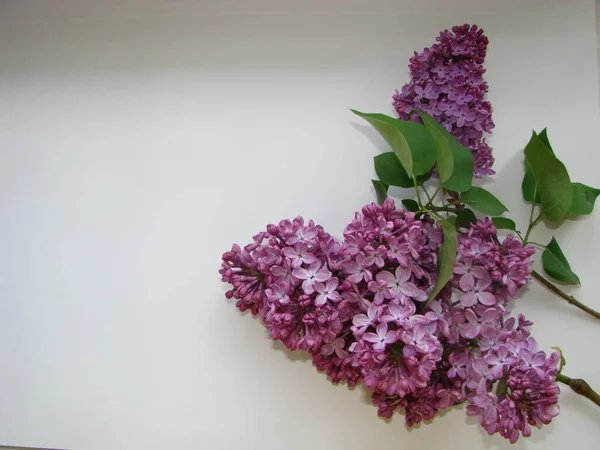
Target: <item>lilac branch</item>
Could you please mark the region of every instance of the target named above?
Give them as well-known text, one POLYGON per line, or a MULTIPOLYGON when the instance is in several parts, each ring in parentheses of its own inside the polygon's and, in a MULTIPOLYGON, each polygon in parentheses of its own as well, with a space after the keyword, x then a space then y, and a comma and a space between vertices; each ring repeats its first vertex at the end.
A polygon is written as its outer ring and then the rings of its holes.
POLYGON ((596 318, 600 320, 600 312, 597 311, 580 302, 572 296, 566 293, 550 282, 545 278, 541 274, 534 270, 532 273, 533 278, 537 280, 541 284, 549 290, 558 296, 564 299, 568 302, 596 318))
POLYGON ((557 374, 556 381, 560 382, 569 386, 574 391, 578 394, 583 396, 587 398, 600 407, 600 395, 592 389, 588 383, 584 380, 580 379, 573 379, 562 374, 557 374))

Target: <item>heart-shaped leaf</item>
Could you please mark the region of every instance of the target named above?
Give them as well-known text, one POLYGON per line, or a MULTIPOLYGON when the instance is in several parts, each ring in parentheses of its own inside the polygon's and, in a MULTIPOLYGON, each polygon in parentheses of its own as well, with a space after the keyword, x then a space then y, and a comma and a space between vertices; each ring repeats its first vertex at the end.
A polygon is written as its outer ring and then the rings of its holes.
POLYGON ((416 212, 420 210, 420 208, 418 204, 415 200, 411 199, 405 199, 401 201, 406 210, 413 212, 416 212))
MULTIPOLYGON (((392 152, 386 152, 374 157, 375 170, 381 182, 390 186, 394 186, 406 188, 414 188, 414 182, 408 175, 402 166, 396 155, 392 152)), ((417 182, 422 183, 426 181, 430 178, 430 173, 428 173, 417 177, 417 182)))
POLYGON ((421 111, 417 111, 422 120, 426 128, 431 134, 434 139, 436 147, 436 153, 437 169, 440 180, 442 184, 447 182, 452 176, 454 168, 454 164, 453 153, 450 145, 450 141, 447 135, 448 133, 444 133, 445 129, 434 119, 429 115, 421 111))
POLYGON ((418 113, 426 127, 433 137, 436 147, 436 154, 437 168, 441 183, 448 190, 456 192, 463 192, 468 190, 472 185, 473 172, 474 170, 472 152, 457 141, 455 137, 451 134, 431 116, 419 110, 418 113))
POLYGON ((525 200, 531 203, 540 204, 540 198, 539 193, 533 174, 533 172, 527 158, 525 158, 525 172, 524 177, 522 183, 522 193, 525 200))
MULTIPOLYGON (((531 203, 540 204, 540 197, 533 174, 531 166, 525 157, 525 172, 522 184, 522 190, 523 196, 525 200, 531 203)), ((548 138, 547 133, 547 129, 545 128, 539 133, 538 137, 542 142, 550 151, 554 155, 555 155, 548 138)))
POLYGON ((386 152, 374 157, 374 162, 375 170, 381 182, 390 186, 396 186, 406 188, 414 187, 414 182, 407 174, 395 153, 391 152, 386 152))
POLYGON ((387 197, 388 185, 378 180, 371 180, 375 190, 378 204, 381 205, 383 204, 387 197))
POLYGON ((461 201, 471 206, 475 209, 489 215, 499 215, 508 210, 495 196, 488 191, 482 188, 473 186, 467 191, 460 196, 461 201))
POLYGON ((555 155, 554 151, 549 141, 549 139, 547 135, 547 128, 544 128, 538 135, 538 136, 540 139, 552 153, 554 155, 555 155))
POLYGON ((580 284, 580 281, 578 277, 572 270, 558 243, 554 237, 552 239, 542 254, 542 264, 545 272, 551 277, 558 281, 569 284, 580 284))
POLYGON ((435 144, 433 138, 423 125, 410 121, 405 121, 393 118, 383 114, 373 113, 363 113, 358 111, 352 110, 355 114, 369 122, 377 130, 391 147, 393 151, 397 156, 409 177, 423 175, 429 172, 432 168, 435 162, 436 153, 435 144))
POLYGON ((516 225, 514 221, 508 218, 502 217, 495 217, 491 219, 496 229, 504 229, 516 231, 516 225))
POLYGON ((564 219, 572 204, 573 192, 573 188, 567 171, 563 163, 555 157, 553 153, 534 132, 529 142, 525 148, 525 155, 529 164, 539 193, 541 206, 543 215, 551 222, 558 222, 564 219))
POLYGON ((464 209, 457 214, 455 224, 454 224, 456 228, 470 228, 471 224, 476 222, 477 219, 473 211, 469 209, 464 209))
POLYGON ((592 213, 596 199, 600 193, 600 189, 594 188, 581 183, 572 183, 573 193, 573 198, 571 206, 568 212, 574 215, 587 215, 592 213))

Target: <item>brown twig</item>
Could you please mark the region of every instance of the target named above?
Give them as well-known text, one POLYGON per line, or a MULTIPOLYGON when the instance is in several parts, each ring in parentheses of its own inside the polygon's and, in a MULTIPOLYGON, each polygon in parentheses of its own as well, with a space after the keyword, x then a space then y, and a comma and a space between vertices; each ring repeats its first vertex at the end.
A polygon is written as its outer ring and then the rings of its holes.
POLYGON ((556 380, 565 384, 571 387, 573 391, 580 395, 584 396, 593 402, 598 406, 600 406, 600 395, 593 390, 585 380, 579 379, 573 379, 566 376, 562 374, 557 374, 556 380))
POLYGON ((600 312, 597 311, 587 306, 576 299, 572 296, 564 292, 556 286, 550 282, 539 273, 533 270, 532 276, 540 283, 555 294, 564 299, 571 304, 577 307, 598 319, 600 319, 600 312))

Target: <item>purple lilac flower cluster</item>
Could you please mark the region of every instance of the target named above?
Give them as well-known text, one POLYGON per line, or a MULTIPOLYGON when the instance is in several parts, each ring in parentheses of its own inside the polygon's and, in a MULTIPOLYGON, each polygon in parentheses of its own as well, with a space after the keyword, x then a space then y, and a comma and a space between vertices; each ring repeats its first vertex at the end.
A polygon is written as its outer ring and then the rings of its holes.
POLYGON ((401 119, 419 121, 419 115, 410 113, 416 110, 425 112, 433 117, 460 141, 472 151, 474 158, 475 176, 480 177, 496 173, 491 169, 494 161, 492 150, 483 137, 483 133, 490 133, 494 126, 492 119, 492 106, 484 98, 488 90, 488 85, 483 78, 485 71, 483 65, 489 40, 477 26, 463 25, 453 27, 451 31, 443 31, 436 39, 437 43, 420 53, 416 52, 410 60, 411 81, 393 95, 393 105, 401 119))
POLYGON ((380 416, 388 418, 399 408, 404 410, 408 427, 433 418, 439 410, 467 401, 467 415, 477 416, 488 434, 498 433, 513 442, 521 435, 530 436, 531 427, 549 423, 558 413, 556 376, 560 357, 557 352, 548 356, 538 348, 529 331, 531 323, 522 316, 511 317, 508 302, 530 278, 533 249, 510 236, 501 242, 490 219, 481 220, 461 232, 453 278, 433 301, 427 302, 437 278, 437 253, 444 236, 432 220, 396 207, 390 198, 382 205, 370 204, 363 207, 344 231, 344 241, 334 238, 312 221, 305 223, 303 219, 285 220, 256 235, 252 243, 242 248, 237 245, 223 255, 222 280, 233 285, 226 295, 237 300, 238 308, 260 316, 274 339, 280 340, 291 350, 301 349, 310 352, 315 366, 330 377, 333 383, 347 382, 352 387, 361 382, 370 390, 380 416))

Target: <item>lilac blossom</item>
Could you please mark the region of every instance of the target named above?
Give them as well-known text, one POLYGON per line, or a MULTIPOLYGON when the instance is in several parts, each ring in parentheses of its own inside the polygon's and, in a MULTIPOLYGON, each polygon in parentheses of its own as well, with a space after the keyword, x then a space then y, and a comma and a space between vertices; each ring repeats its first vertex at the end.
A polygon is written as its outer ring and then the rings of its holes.
POLYGON ((481 280, 485 277, 486 273, 485 269, 481 266, 477 265, 473 265, 473 258, 464 258, 463 260, 456 263, 454 267, 454 273, 461 275, 459 282, 460 288, 465 292, 472 290, 475 284, 475 279, 481 280))
POLYGON ((486 276, 487 277, 477 280, 472 289, 462 295, 460 301, 463 306, 468 307, 473 306, 479 303, 490 306, 494 305, 496 301, 494 295, 490 292, 486 290, 490 287, 492 282, 491 278, 486 276))
POLYGON ((315 303, 317 306, 321 306, 325 304, 328 300, 333 301, 337 301, 341 300, 341 296, 336 290, 338 286, 339 282, 337 278, 332 278, 327 280, 325 284, 318 282, 313 285, 314 289, 318 294, 315 299, 315 303))
MULTIPOLYGON (((417 219, 414 213, 396 207, 388 198, 383 205, 367 204, 359 211, 345 229, 343 241, 333 237, 312 221, 305 222, 301 217, 269 225, 246 246, 233 245, 230 251, 224 253, 220 272, 223 281, 232 284, 225 297, 236 299, 238 309, 260 316, 272 337, 290 349, 309 351, 316 368, 326 374, 333 383, 362 384, 372 392, 372 399, 382 417, 391 417, 396 410, 403 410, 408 427, 433 418, 441 410, 467 401, 467 415, 477 416, 488 434, 498 433, 512 442, 531 433, 531 427, 549 423, 558 413, 557 396, 558 352, 548 356, 539 349, 529 330, 532 323, 521 315, 512 318, 508 303, 531 277, 533 249, 510 235, 501 242, 490 218, 479 220, 459 234, 454 274, 447 286, 430 302, 425 303, 437 277, 437 253, 444 238, 436 223, 427 216, 417 219)), ((451 92, 455 101, 467 101, 468 93, 458 90, 451 92)), ((469 47, 458 45, 456 52, 470 52, 469 47)), ((436 65, 437 73, 444 74, 444 66, 436 65)))
MULTIPOLYGON (((398 266, 393 274, 387 271, 382 271, 377 274, 377 280, 385 282, 389 289, 396 293, 397 296, 402 299, 409 297, 414 298, 420 301, 423 301, 427 299, 427 294, 423 291, 417 288, 414 284, 409 281, 412 275, 410 269, 398 266)), ((403 299, 400 303, 404 303, 403 299)))
POLYGON ((386 345, 397 341, 398 335, 395 331, 389 331, 386 322, 380 322, 377 326, 375 333, 371 332, 368 332, 363 335, 363 340, 373 344, 373 349, 380 351, 385 349, 386 345))
POLYGON ((498 311, 493 308, 488 308, 480 315, 476 314, 473 309, 467 309, 465 312, 465 316, 466 322, 460 325, 464 337, 468 339, 474 339, 481 336, 486 337, 493 336, 496 331, 494 325, 495 322, 498 316, 498 311))
POLYGON ((368 270, 366 265, 364 264, 365 260, 364 254, 358 253, 354 259, 347 262, 344 266, 345 272, 349 275, 347 280, 353 283, 358 283, 361 281, 370 281, 372 278, 372 273, 368 270))
POLYGON ((488 39, 476 26, 463 25, 453 27, 451 31, 443 31, 436 39, 436 43, 421 53, 416 53, 410 60, 411 81, 395 92, 393 99, 393 105, 400 119, 420 121, 419 116, 413 111, 422 111, 430 115, 440 123, 474 154, 475 177, 495 174, 491 167, 494 161, 491 149, 483 136, 493 130, 492 108, 489 102, 484 99, 489 87, 482 77, 485 72, 483 65, 486 54, 488 39))
POLYGON ((302 286, 303 289, 306 294, 312 294, 315 290, 315 283, 327 281, 331 278, 331 272, 326 267, 322 267, 322 263, 316 261, 307 268, 297 268, 292 272, 295 277, 303 281, 302 286))
POLYGON ((309 264, 317 262, 316 257, 308 251, 308 246, 304 243, 299 243, 294 247, 287 247, 283 249, 283 253, 286 257, 290 259, 293 267, 295 268, 299 267, 303 264, 309 264))
POLYGON ((356 337, 364 334, 367 328, 374 325, 375 321, 381 314, 381 310, 376 303, 372 303, 367 307, 366 314, 362 313, 354 315, 353 320, 353 324, 354 326, 353 331, 356 337))

